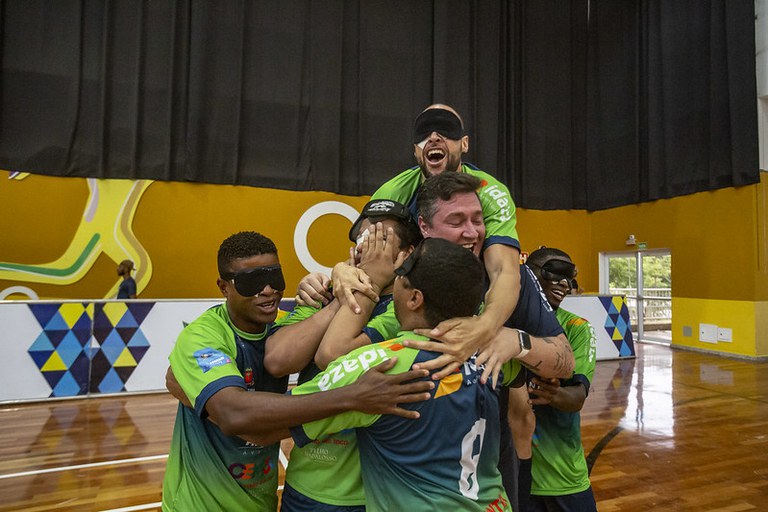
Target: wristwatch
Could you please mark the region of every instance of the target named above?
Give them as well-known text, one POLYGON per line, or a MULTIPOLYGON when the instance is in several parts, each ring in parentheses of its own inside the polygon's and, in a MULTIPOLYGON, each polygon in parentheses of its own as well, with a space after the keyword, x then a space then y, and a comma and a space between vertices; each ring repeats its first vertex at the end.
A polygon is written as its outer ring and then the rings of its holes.
POLYGON ((531 342, 529 334, 527 332, 518 329, 519 341, 521 350, 519 354, 514 358, 520 359, 526 356, 531 349, 531 342))

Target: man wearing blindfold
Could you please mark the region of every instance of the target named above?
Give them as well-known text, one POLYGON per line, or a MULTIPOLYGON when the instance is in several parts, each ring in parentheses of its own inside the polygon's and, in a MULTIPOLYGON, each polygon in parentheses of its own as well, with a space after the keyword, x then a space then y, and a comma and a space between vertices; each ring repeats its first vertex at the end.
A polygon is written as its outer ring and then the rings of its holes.
MULTIPOLYGON (((441 237, 471 249, 485 258, 482 248, 486 233, 478 190, 481 185, 478 178, 464 173, 443 173, 425 181, 418 199, 419 225, 425 237, 441 237)), ((552 377, 556 373, 561 377, 570 377, 573 369, 573 355, 563 330, 544 297, 534 274, 524 266, 519 266, 520 287, 516 299, 517 305, 514 311, 505 321, 504 327, 518 330, 529 341, 531 350, 520 361, 535 373, 552 377)), ((500 468, 508 494, 514 501, 519 494, 525 495, 527 487, 523 479, 521 489, 517 489, 518 475, 531 474, 524 469, 530 465, 530 437, 526 444, 512 446, 512 431, 532 431, 534 420, 524 387, 502 388, 500 398, 502 418, 500 468), (515 458, 515 448, 520 458, 521 470, 518 474, 515 458), (507 414, 508 405, 515 414, 507 414)), ((445 340, 444 344, 414 342, 416 348, 445 352, 443 356, 422 366, 431 370, 452 362, 437 374, 441 375, 476 349, 472 340, 445 340)), ((502 354, 515 345, 507 338, 498 335, 488 349, 492 353, 497 350, 502 354)), ((494 357, 490 363, 506 360, 506 356, 494 357)), ((426 333, 418 333, 440 338, 434 332, 426 333)), ((510 331, 502 328, 501 334, 510 331)))
MULTIPOLYGON (((517 310, 507 319, 506 326, 530 332, 533 336, 511 329, 501 329, 488 350, 481 353, 480 359, 487 362, 484 377, 497 371, 500 365, 511 357, 519 357, 524 364, 547 376, 570 376, 573 368, 573 355, 562 329, 547 303, 533 274, 524 267, 517 267, 523 285, 515 298, 519 300, 517 310), (528 347, 522 346, 524 340, 528 347)), ((418 202, 420 213, 419 226, 424 237, 442 238, 470 250, 477 256, 481 255, 486 232, 481 204, 477 194, 480 179, 465 173, 443 173, 425 181, 418 202)), ((421 365, 424 369, 438 370, 433 377, 437 379, 447 377, 477 350, 472 340, 465 339, 458 343, 450 340, 446 343, 414 342, 416 348, 446 353, 421 365)), ((509 428, 504 420, 502 424, 502 442, 501 467, 508 496, 515 485, 517 478, 514 468, 514 455, 510 442, 509 428)), ((376 301, 361 293, 358 297, 364 311, 368 312, 376 301)), ((386 276, 377 274, 368 276, 378 289, 385 285, 386 276)), ((370 338, 387 339, 396 335, 395 331, 378 333, 370 338)), ((336 347, 334 356, 340 356, 358 344, 346 347, 336 347)), ((525 389, 520 387, 522 401, 532 416, 525 389)), ((503 418, 506 418, 507 394, 502 391, 503 418)), ((418 330, 419 334, 437 338, 432 330, 418 330)), ((340 314, 348 312, 349 308, 343 306, 333 322, 341 320, 340 314)), ((464 291, 456 288, 453 295, 460 296, 464 291)), ((387 311, 380 318, 392 313, 387 311)))
MULTIPOLYGON (((403 421, 395 416, 347 413, 291 428, 290 433, 298 446, 322 448, 324 454, 336 454, 326 443, 328 434, 354 429, 356 433, 362 480, 365 490, 365 508, 368 512, 411 510, 512 511, 497 468, 499 432, 498 406, 493 384, 482 380, 483 367, 472 359, 434 388, 431 399, 414 406, 422 416, 417 421, 403 421)), ((408 371, 412 365, 437 357, 435 353, 407 348, 402 345, 404 339, 427 339, 409 332, 417 328, 429 329, 449 317, 470 315, 477 311, 484 293, 482 266, 476 256, 459 246, 438 238, 423 240, 408 256, 390 241, 394 231, 378 222, 370 235, 361 242, 361 263, 380 285, 394 277, 393 292, 394 313, 401 331, 388 341, 362 346, 330 363, 325 371, 290 392, 295 395, 322 394, 356 380, 366 366, 397 356, 398 361, 392 373, 408 371)), ((521 370, 517 362, 505 366, 505 380, 512 380, 521 370)), ((290 510, 343 510, 339 508, 306 506, 290 510)), ((288 435, 287 431, 275 431, 266 441, 288 435)), ((338 462, 326 461, 327 467, 338 468, 338 462)), ((336 473, 337 482, 346 476, 336 473)), ((348 307, 343 306, 334 320, 348 307)))
POLYGON ((529 510, 538 511, 563 511, 576 510, 588 512, 597 510, 591 486, 580 433, 580 412, 588 395, 595 368, 596 350, 596 334, 588 321, 560 307, 562 301, 573 289, 577 269, 568 254, 556 248, 540 248, 530 254, 526 262, 536 275, 548 301, 555 310, 558 321, 563 327, 574 352, 575 366, 573 377, 566 379, 547 379, 535 376, 531 380, 530 388, 536 421, 533 449, 531 499, 529 510))
POLYGON ((425 371, 390 376, 382 374, 396 363, 393 359, 367 373, 351 386, 313 396, 293 397, 286 395, 288 376, 276 377, 265 368, 265 341, 272 332, 285 285, 275 245, 270 239, 256 232, 240 232, 226 239, 218 250, 218 287, 225 299, 224 303, 209 309, 182 331, 169 357, 171 365, 167 378, 168 389, 180 400, 163 485, 163 510, 276 510, 279 444, 260 445, 248 440, 274 428, 283 428, 355 409, 366 412, 396 414, 415 419, 419 415, 396 405, 425 399, 430 382, 401 383, 426 375, 425 371))
MULTIPOLYGON (((448 172, 464 173, 477 177, 482 185, 478 191, 486 233, 481 245, 485 267, 491 280, 485 299, 485 309, 480 316, 447 320, 434 328, 433 335, 449 341, 472 340, 476 348, 486 347, 515 309, 520 288, 519 255, 520 246, 517 238, 515 205, 506 186, 491 175, 463 162, 462 157, 469 149, 469 137, 464 131, 462 120, 454 109, 447 105, 435 104, 424 110, 414 122, 413 145, 417 165, 401 173, 384 184, 373 194, 372 199, 390 199, 404 204, 409 208, 414 219, 418 219, 417 198, 424 179, 448 172)), ((352 290, 358 290, 375 300, 375 295, 370 289, 359 284, 358 274, 348 269, 332 276, 337 285, 334 292, 344 303, 350 303, 354 311, 359 311, 359 306, 352 290)))
MULTIPOLYGON (((399 327, 394 315, 381 315, 393 311, 392 282, 376 290, 379 297, 378 303, 364 304, 365 311, 357 316, 345 307, 341 309, 339 300, 329 301, 333 295, 320 296, 317 301, 309 300, 315 307, 302 303, 295 307, 290 316, 280 321, 280 329, 267 340, 267 366, 280 374, 299 372, 299 385, 310 381, 335 358, 361 346, 385 340, 377 336, 380 331, 390 332, 395 336, 399 327), (355 324, 344 323, 343 317, 352 316, 355 324)), ((282 497, 281 511, 291 511, 359 512, 365 510, 366 498, 362 481, 355 430, 349 429, 324 436, 319 442, 302 447, 295 445, 291 452, 282 497), (322 456, 318 456, 318 446, 322 446, 322 456)), ((385 256, 391 268, 399 251, 409 253, 421 239, 421 234, 404 206, 391 200, 368 202, 349 232, 349 240, 355 243, 349 258, 359 264, 363 248, 369 240, 369 228, 373 223, 386 231, 386 244, 394 253, 385 256)), ((322 294, 329 279, 325 276, 313 272, 301 282, 313 282, 322 294)), ((301 286, 299 295, 305 294, 301 286)))

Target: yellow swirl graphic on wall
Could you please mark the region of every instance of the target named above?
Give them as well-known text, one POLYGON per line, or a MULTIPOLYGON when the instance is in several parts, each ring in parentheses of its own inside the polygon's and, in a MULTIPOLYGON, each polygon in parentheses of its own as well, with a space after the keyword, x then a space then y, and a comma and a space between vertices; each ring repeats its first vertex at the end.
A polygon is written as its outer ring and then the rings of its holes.
MULTIPOLYGON (((135 277, 138 294, 148 285, 152 275, 152 264, 148 254, 132 231, 132 222, 142 194, 151 184, 153 180, 104 180, 88 178, 89 197, 79 225, 67 249, 55 260, 47 263, 31 265, 9 262, 0 262, 0 279, 4 280, 61 285, 69 285, 82 279, 90 270, 102 252, 117 264, 126 259, 132 260, 137 268, 135 277)), ((116 298, 120 282, 116 282, 103 298, 116 298)), ((19 180, 27 177, 29 173, 12 173, 8 178, 19 180)))

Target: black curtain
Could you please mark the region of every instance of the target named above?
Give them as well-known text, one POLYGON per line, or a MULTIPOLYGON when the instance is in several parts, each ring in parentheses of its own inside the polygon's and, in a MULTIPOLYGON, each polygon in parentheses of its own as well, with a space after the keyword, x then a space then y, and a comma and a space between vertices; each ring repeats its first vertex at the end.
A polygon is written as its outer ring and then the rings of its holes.
POLYGON ((508 183, 519 206, 544 209, 603 208, 758 181, 753 0, 632 0, 362 0, 231 0, 216 2, 193 0, 118 1, 100 0, 1 0, 0 15, 2 73, 0 77, 0 168, 54 175, 230 183, 299 190, 325 190, 354 195, 366 194, 413 162, 410 134, 413 118, 430 102, 450 103, 462 114, 472 142, 467 159, 508 183))

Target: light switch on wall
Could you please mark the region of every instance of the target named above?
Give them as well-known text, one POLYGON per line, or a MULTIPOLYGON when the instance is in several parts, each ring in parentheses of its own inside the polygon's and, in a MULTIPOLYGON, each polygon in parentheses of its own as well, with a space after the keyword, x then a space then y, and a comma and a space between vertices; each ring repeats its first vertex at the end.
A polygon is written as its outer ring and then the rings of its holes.
POLYGON ((717 340, 721 342, 732 342, 732 328, 723 328, 719 327, 717 330, 717 340))
POLYGON ((699 324, 699 333, 700 331, 699 340, 702 342, 713 343, 717 343, 718 326, 713 324, 705 324, 701 323, 703 324, 699 324))

